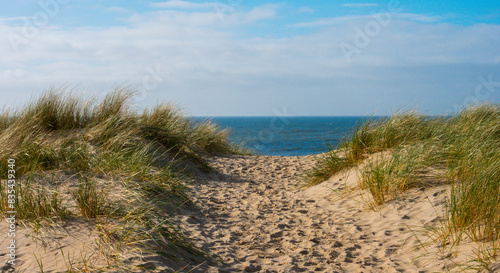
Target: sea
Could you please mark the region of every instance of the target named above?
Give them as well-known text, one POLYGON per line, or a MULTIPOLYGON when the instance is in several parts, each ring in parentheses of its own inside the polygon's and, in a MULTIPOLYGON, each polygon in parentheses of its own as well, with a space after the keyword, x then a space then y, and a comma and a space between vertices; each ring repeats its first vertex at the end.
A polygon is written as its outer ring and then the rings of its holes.
POLYGON ((195 121, 203 121, 208 119, 217 124, 222 128, 229 130, 230 134, 230 140, 234 143, 240 144, 249 149, 256 154, 263 155, 286 156, 301 156, 322 153, 337 147, 340 141, 351 134, 353 130, 361 123, 371 117, 336 116, 320 117, 280 116, 274 116, 272 117, 194 117, 195 121))

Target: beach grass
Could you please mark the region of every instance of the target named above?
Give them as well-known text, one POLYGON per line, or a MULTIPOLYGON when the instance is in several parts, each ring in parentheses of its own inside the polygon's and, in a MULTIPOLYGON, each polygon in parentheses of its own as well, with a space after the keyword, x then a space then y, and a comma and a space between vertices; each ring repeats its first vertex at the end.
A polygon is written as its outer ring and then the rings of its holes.
POLYGON ((101 215, 104 215, 106 210, 106 194, 98 184, 95 180, 90 179, 86 178, 80 178, 78 184, 77 189, 72 191, 71 193, 77 205, 82 216, 89 218, 95 218, 101 215))
POLYGON ((317 160, 315 167, 310 171, 306 175, 306 183, 302 184, 305 187, 311 186, 322 182, 326 180, 333 175, 338 173, 343 170, 347 169, 356 165, 356 161, 345 157, 341 157, 338 152, 332 151, 322 154, 317 160))
POLYGON ((476 241, 498 241, 500 230, 500 106, 495 104, 484 104, 468 107, 455 115, 436 117, 420 115, 414 111, 397 113, 387 118, 371 119, 357 126, 351 135, 339 144, 336 150, 332 150, 319 159, 314 169, 306 175, 307 185, 314 185, 347 168, 364 165, 360 170, 360 187, 369 191, 375 205, 380 205, 405 194, 406 190, 416 187, 429 187, 445 183, 451 185, 446 226, 446 233, 463 234, 476 241), (427 172, 438 170, 443 176, 430 183, 425 183, 427 172))
POLYGON ((53 221, 63 220, 72 217, 71 211, 63 205, 63 200, 59 192, 37 183, 37 180, 32 177, 26 177, 26 179, 22 180, 18 185, 16 193, 17 197, 16 201, 18 217, 26 221, 34 221, 39 222, 45 219, 49 219, 53 221))
MULTIPOLYGON (((63 221, 76 218, 88 219, 100 226, 102 251, 118 242, 128 245, 137 245, 148 251, 164 254, 178 259, 179 253, 207 259, 207 254, 193 246, 177 227, 168 219, 175 208, 190 203, 185 191, 185 166, 206 167, 205 156, 213 154, 233 154, 241 150, 229 143, 228 133, 209 121, 196 123, 186 116, 174 104, 164 103, 142 112, 135 110, 131 102, 135 91, 124 88, 113 90, 100 100, 94 98, 86 99, 62 88, 48 90, 25 106, 14 111, 5 109, 0 115, 0 172, 5 174, 9 171, 8 159, 15 159, 16 176, 18 180, 16 209, 22 221, 63 221), (50 183, 51 174, 61 172, 70 173, 73 178, 66 192, 50 183), (109 201, 109 193, 115 191, 118 186, 123 190, 121 201, 109 201)), ((5 183, 1 183, 0 210, 6 212, 8 207, 5 183)))

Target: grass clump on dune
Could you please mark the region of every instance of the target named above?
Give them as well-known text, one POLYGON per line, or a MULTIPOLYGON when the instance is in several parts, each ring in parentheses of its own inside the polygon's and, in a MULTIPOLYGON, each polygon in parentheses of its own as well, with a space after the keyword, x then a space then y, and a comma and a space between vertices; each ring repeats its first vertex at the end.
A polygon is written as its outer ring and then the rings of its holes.
POLYGON ((307 185, 313 185, 324 181, 333 175, 345 169, 355 166, 364 160, 371 154, 386 151, 403 144, 415 143, 430 138, 432 131, 431 126, 439 121, 418 114, 414 112, 408 112, 406 113, 399 113, 387 118, 371 118, 355 127, 349 136, 341 141, 338 146, 338 150, 333 149, 329 152, 320 157, 314 169, 307 174, 307 185))
POLYGON ((355 166, 355 161, 351 160, 350 158, 342 157, 339 153, 332 150, 330 152, 322 154, 318 160, 315 167, 311 171, 306 174, 306 182, 303 186, 311 186, 322 182, 326 180, 333 175, 351 167, 355 166))
POLYGON ((167 154, 176 159, 192 156, 214 153, 232 153, 237 150, 229 143, 227 133, 208 121, 206 123, 196 124, 186 117, 172 104, 161 104, 140 114, 131 110, 130 100, 134 94, 131 90, 121 89, 110 93, 100 102, 93 100, 84 100, 73 95, 51 89, 26 107, 14 113, 3 114, 0 119, 1 170, 5 170, 7 157, 18 159, 21 174, 36 170, 43 170, 68 167, 80 170, 110 173, 127 169, 135 164, 140 165, 153 159, 167 154))
MULTIPOLYGON (((466 234, 475 241, 498 241, 500 232, 500 106, 495 104, 484 104, 466 108, 454 116, 438 117, 421 116, 413 112, 396 114, 388 118, 369 120, 357 127, 351 135, 339 145, 339 150, 332 150, 319 160, 315 169, 306 176, 310 185, 324 181, 334 174, 347 168, 364 164, 361 169, 360 186, 370 192, 375 204, 382 204, 401 195, 408 189, 421 186, 430 170, 438 170, 443 174, 439 182, 451 184, 451 190, 448 207, 447 228, 451 234, 466 234)), ((434 182, 423 186, 434 186, 436 181, 434 182)))
MULTIPOLYGON (((23 108, 16 111, 5 111, 0 114, 0 173, 8 173, 8 159, 16 159, 16 175, 19 179, 17 210, 22 221, 63 220, 78 217, 108 224, 100 225, 103 233, 110 232, 109 226, 114 226, 112 235, 105 238, 117 238, 115 234, 127 234, 128 240, 135 238, 140 246, 153 252, 164 253, 178 252, 195 254, 201 258, 204 254, 192 246, 168 219, 172 209, 189 201, 184 191, 183 180, 184 166, 206 167, 204 155, 234 153, 238 151, 228 140, 227 132, 219 129, 216 125, 208 121, 204 123, 194 123, 172 104, 160 104, 141 113, 134 110, 130 102, 134 95, 133 91, 126 89, 118 89, 109 93, 101 100, 80 98, 71 93, 53 89, 47 91, 23 108), (74 178, 66 190, 49 181, 50 175, 62 171, 69 173, 74 178), (124 190, 120 202, 112 202, 106 197, 118 187, 124 190), (119 233, 116 227, 123 227, 119 233), (33 180, 34 176, 43 178, 33 180)), ((1 212, 7 211, 7 200, 4 182, 0 186, 1 212)), ((116 239, 121 242, 126 238, 116 239)), ((115 242, 103 240, 111 244, 115 242)))
POLYGON ((361 188, 366 189, 370 192, 375 205, 384 204, 386 201, 394 199, 402 195, 407 190, 416 187, 426 187, 431 185, 426 184, 427 177, 431 167, 439 163, 441 159, 439 155, 440 152, 428 142, 424 142, 406 146, 397 146, 393 148, 389 154, 385 153, 371 159, 361 170, 360 184, 361 188))

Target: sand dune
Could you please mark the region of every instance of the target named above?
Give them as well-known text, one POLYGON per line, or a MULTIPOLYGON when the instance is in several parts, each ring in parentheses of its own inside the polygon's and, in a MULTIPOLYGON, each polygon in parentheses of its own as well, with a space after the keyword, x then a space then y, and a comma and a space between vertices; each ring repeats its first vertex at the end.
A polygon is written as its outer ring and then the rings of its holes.
MULTIPOLYGON (((357 187, 358 175, 356 169, 341 173, 318 185, 304 189, 297 188, 304 173, 314 165, 315 156, 293 157, 249 156, 223 156, 208 158, 210 164, 218 173, 196 175, 189 185, 189 194, 198 207, 181 209, 176 219, 196 245, 222 259, 220 264, 200 263, 187 264, 180 272, 392 272, 457 272, 468 271, 462 264, 474 258, 475 243, 463 241, 459 248, 443 248, 426 236, 424 226, 439 228, 441 218, 444 212, 449 186, 410 189, 404 197, 373 210, 368 203, 369 196, 357 187)), ((86 263, 92 266, 100 265, 105 266, 107 262, 98 251, 96 227, 84 222, 70 222, 59 230, 53 229, 51 233, 44 229, 33 237, 32 229, 19 227, 19 265, 27 272, 36 272, 40 269, 35 257, 42 260, 44 272, 61 272, 66 270, 69 262, 79 264, 84 256, 86 263)), ((129 251, 121 255, 136 268, 135 272, 171 272, 188 262, 181 260, 174 262, 129 251)), ((500 265, 491 265, 492 272, 500 272, 500 265)), ((8 241, 4 240, 0 245, 5 251, 8 241)), ((4 220, 1 228, 7 228, 4 220)))
POLYGON ((222 257, 224 264, 219 266, 202 265, 196 272, 427 272, 462 271, 466 269, 458 265, 473 258, 473 244, 465 242, 455 251, 444 250, 425 236, 423 225, 438 227, 443 214, 448 188, 444 186, 411 190, 402 198, 374 211, 367 204, 368 197, 357 188, 357 175, 355 171, 336 175, 326 182, 303 190, 296 188, 303 173, 313 166, 315 156, 295 157, 247 156, 231 156, 211 158, 211 164, 220 174, 213 174, 190 186, 195 202, 203 208, 201 213, 192 213, 181 217, 180 221, 190 237, 206 250, 222 257))

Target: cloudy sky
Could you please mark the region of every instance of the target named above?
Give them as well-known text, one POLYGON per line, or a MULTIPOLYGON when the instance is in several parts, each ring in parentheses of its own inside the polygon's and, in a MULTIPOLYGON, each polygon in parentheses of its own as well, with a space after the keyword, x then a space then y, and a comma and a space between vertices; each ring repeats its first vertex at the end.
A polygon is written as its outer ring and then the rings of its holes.
POLYGON ((190 114, 205 116, 272 115, 278 112, 290 115, 356 115, 387 114, 402 108, 418 108, 422 112, 433 114, 454 112, 466 104, 486 100, 500 102, 500 1, 399 1, 395 0, 362 2, 328 1, 245 1, 241 0, 189 1, 57 0, 26 0, 10 1, 0 0, 0 102, 4 105, 21 105, 47 88, 64 86, 99 96, 118 86, 129 86, 139 91, 134 103, 142 107, 166 100, 177 102, 190 114))

